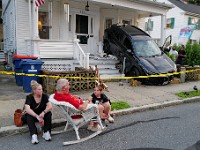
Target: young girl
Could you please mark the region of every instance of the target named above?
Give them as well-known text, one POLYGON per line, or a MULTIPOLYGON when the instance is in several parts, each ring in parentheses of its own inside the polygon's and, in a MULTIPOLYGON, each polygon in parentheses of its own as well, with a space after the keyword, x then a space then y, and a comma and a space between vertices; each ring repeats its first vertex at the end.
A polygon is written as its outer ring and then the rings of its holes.
POLYGON ((106 115, 106 119, 111 123, 115 122, 114 121, 114 119, 110 116, 111 108, 110 101, 106 95, 101 91, 103 90, 102 86, 98 86, 100 85, 96 86, 94 89, 94 93, 88 98, 88 101, 93 103, 96 104, 102 105, 104 107, 104 111, 102 112, 106 115))

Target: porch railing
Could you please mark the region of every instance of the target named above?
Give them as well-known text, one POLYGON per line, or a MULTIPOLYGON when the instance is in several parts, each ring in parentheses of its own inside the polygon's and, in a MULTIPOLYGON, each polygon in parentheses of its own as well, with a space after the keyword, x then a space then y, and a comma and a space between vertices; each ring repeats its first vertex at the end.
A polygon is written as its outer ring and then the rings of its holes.
POLYGON ((84 52, 78 42, 78 39, 74 40, 73 42, 71 41, 64 41, 50 40, 35 39, 31 40, 26 40, 26 44, 29 55, 33 55, 38 57, 41 58, 67 59, 75 59, 79 62, 80 66, 84 67, 85 68, 89 68, 89 53, 84 53, 84 52))
POLYGON ((74 40, 74 45, 75 51, 74 56, 79 62, 81 66, 88 69, 89 67, 89 57, 90 53, 84 53, 84 52, 78 42, 80 41, 77 39, 74 40))

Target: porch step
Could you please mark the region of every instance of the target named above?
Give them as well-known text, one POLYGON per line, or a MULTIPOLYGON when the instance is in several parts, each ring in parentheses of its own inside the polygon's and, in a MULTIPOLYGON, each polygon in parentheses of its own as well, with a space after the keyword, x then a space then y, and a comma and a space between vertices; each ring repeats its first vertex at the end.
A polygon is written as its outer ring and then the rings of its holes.
POLYGON ((114 65, 119 62, 118 60, 108 59, 90 59, 90 65, 99 65, 97 66, 101 65, 105 65, 106 64, 107 65, 112 64, 110 65, 114 65))
POLYGON ((120 79, 118 80, 123 79, 124 75, 117 73, 119 74, 107 74, 101 75, 101 79, 106 79, 104 80, 109 79, 120 79))
POLYGON ((99 68, 99 74, 101 75, 108 74, 106 75, 111 74, 109 75, 114 74, 118 74, 119 72, 119 70, 117 69, 105 69, 101 68, 100 70, 99 68))
POLYGON ((120 75, 119 72, 119 71, 120 70, 116 69, 116 65, 114 65, 120 61, 110 58, 97 58, 99 59, 90 58, 90 65, 92 68, 96 68, 95 67, 96 64, 98 69, 99 69, 99 73, 101 76, 104 75, 120 75))
MULTIPOLYGON (((73 60, 51 59, 43 59, 41 60, 45 62, 44 63, 42 67, 42 69, 45 69, 51 71, 62 71, 75 70, 75 67, 81 67, 77 60, 73 60)), ((116 69, 115 64, 119 62, 117 60, 107 59, 100 59, 94 60, 96 59, 90 59, 90 63, 89 66, 92 66, 90 67, 95 68, 95 65, 97 65, 99 72, 101 76, 105 75, 106 76, 115 75, 119 76, 122 74, 120 74, 118 69, 116 69)))

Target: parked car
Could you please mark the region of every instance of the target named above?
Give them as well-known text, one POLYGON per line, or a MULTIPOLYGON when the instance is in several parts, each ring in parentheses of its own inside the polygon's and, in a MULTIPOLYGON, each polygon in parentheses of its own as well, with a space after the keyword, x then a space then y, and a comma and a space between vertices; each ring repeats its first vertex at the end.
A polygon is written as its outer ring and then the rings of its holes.
MULTIPOLYGON (((161 50, 164 48, 159 48, 158 46, 151 37, 147 33, 135 26, 127 25, 112 25, 111 27, 105 30, 104 35, 104 44, 103 49, 105 53, 110 54, 111 54, 117 57, 123 65, 122 73, 123 73, 127 76, 140 76, 155 75, 162 74, 171 73, 176 71, 176 64, 161 50)), ((171 80, 171 76, 164 76, 166 77, 153 78, 149 78, 141 81, 145 82, 150 83, 153 81, 154 83, 161 84, 168 82, 171 80)), ((166 44, 168 45, 171 44, 171 37, 168 37, 165 43, 166 44)))

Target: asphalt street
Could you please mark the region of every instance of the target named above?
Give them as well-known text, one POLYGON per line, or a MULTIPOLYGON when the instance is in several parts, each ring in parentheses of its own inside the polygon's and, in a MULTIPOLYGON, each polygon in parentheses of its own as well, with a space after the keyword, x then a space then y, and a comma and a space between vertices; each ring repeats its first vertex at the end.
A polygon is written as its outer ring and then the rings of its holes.
MULTIPOLYGON (((79 149, 80 150, 109 150, 138 149, 158 149, 169 149, 182 150, 187 149, 196 150, 195 146, 196 147, 200 148, 196 142, 200 141, 200 103, 193 103, 189 104, 179 105, 156 110, 153 110, 121 116, 115 119, 115 124, 109 124, 107 130, 98 136, 92 139, 85 142, 74 145, 66 146, 62 146, 62 142, 75 139, 75 135, 73 131, 52 136, 52 142, 47 142, 39 136, 40 143, 36 145, 31 145, 29 133, 18 135, 9 136, 0 138, 0 149, 3 150, 39 150, 55 150, 62 150, 66 149, 75 150, 79 149)), ((85 136, 89 132, 85 129, 80 129, 81 136, 85 136)))

